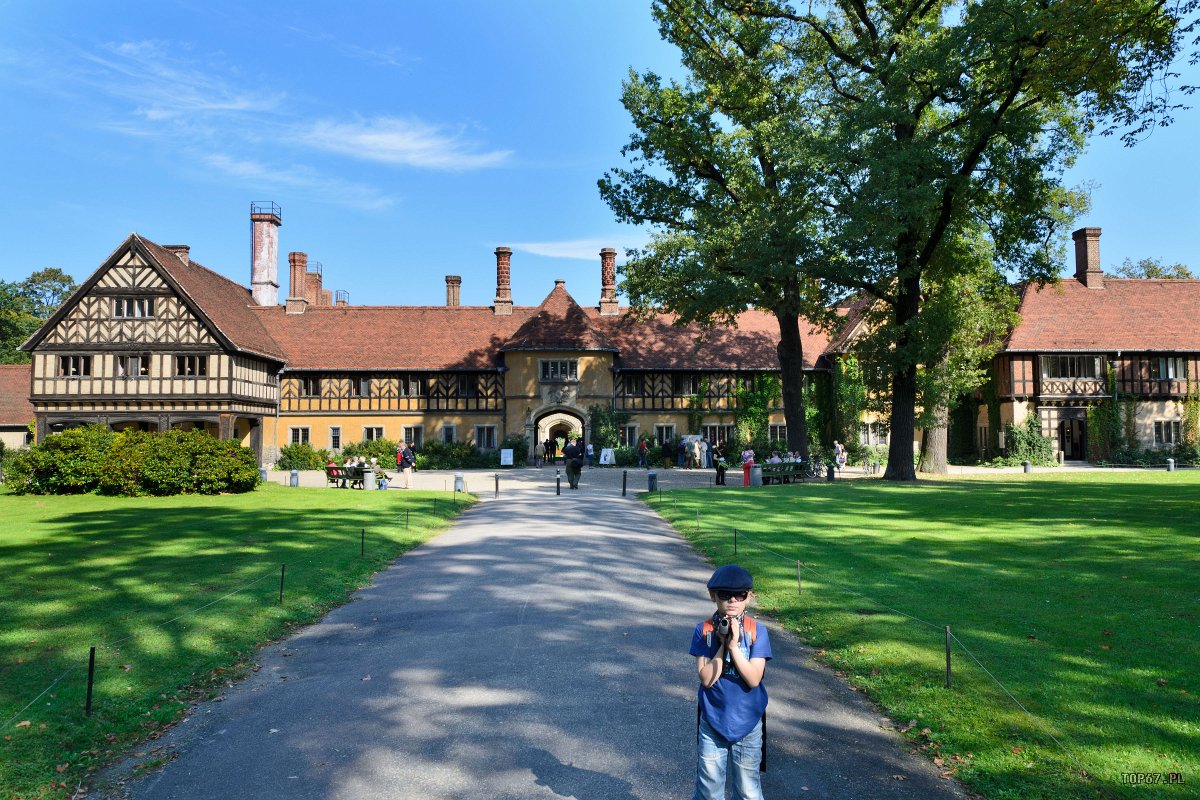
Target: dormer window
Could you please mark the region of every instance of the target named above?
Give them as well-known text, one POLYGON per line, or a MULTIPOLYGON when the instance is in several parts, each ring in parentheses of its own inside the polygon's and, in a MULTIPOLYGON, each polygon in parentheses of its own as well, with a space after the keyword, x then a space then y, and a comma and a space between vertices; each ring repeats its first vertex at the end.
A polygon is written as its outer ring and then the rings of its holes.
POLYGON ((115 297, 113 301, 113 317, 119 319, 133 319, 150 318, 154 316, 154 298, 140 297, 115 297))
POLYGON ((541 362, 541 380, 545 382, 566 381, 573 381, 578 380, 578 360, 545 360, 541 362))

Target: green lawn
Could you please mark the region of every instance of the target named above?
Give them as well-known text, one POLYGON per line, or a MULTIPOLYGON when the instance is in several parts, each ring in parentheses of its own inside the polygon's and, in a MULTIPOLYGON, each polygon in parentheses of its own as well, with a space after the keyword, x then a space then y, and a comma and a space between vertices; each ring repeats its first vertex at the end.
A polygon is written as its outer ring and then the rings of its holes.
POLYGON ((289 488, 268 484, 249 494, 210 497, 112 498, 95 496, 31 497, 0 495, 0 560, 5 572, 0 587, 0 757, 0 797, 62 797, 132 743, 150 737, 177 718, 190 700, 215 693, 249 668, 256 648, 339 604, 393 558, 445 528, 458 511, 445 494, 429 492, 371 492, 289 488), (89 645, 98 645, 92 717, 83 716, 89 645), (284 602, 279 606, 280 571, 286 563, 284 602), (359 556, 366 529, 366 556, 359 556))
POLYGON ((876 481, 846 481, 721 492, 678 490, 649 501, 716 563, 734 561, 732 530, 739 529, 737 560, 755 574, 760 606, 816 648, 819 658, 884 707, 900 727, 916 721, 907 734, 912 744, 987 798, 1200 797, 1200 472, 1006 475, 891 485, 876 481), (954 687, 945 690, 945 625, 1036 719, 1025 714, 955 643, 953 647, 954 687), (1123 782, 1122 773, 1182 774, 1183 785, 1136 787, 1123 782), (803 593, 797 593, 797 560, 803 561, 803 593))

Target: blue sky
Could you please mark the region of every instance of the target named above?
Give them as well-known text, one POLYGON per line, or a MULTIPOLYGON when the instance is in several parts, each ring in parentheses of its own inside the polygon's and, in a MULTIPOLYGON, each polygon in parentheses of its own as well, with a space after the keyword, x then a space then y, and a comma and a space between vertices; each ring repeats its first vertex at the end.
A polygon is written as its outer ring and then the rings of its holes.
MULTIPOLYGON (((631 126, 618 98, 628 67, 671 73, 678 59, 658 38, 645 0, 400 3, 359 2, 339 8, 307 3, 230 3, 214 1, 176 3, 4 3, 0 8, 0 165, 4 189, 0 219, 0 279, 17 280, 44 266, 58 266, 82 280, 133 230, 161 244, 189 244, 194 259, 246 285, 249 281, 249 203, 269 199, 281 205, 281 297, 286 295, 286 253, 297 249, 324 263, 325 287, 348 290, 352 304, 442 304, 446 273, 463 276, 462 303, 489 305, 495 293, 494 247, 513 247, 513 294, 516 304, 538 304, 559 277, 584 305, 599 301, 599 248, 636 246, 644 235, 617 223, 597 194, 596 179, 617 164, 631 126)), ((1102 258, 1106 267, 1147 256, 1200 267, 1197 139, 1200 113, 1192 108, 1132 150, 1113 139, 1097 140, 1070 177, 1094 183, 1093 211, 1080 223, 1103 227, 1102 258)))

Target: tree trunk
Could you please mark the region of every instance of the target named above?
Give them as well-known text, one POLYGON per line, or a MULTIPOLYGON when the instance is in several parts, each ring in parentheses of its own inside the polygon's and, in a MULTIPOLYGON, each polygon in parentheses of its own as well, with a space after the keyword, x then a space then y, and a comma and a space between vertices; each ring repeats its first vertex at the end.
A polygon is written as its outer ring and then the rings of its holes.
POLYGON ((776 310, 775 315, 779 324, 780 336, 777 353, 781 369, 781 385, 789 449, 799 453, 804 460, 809 460, 809 451, 803 394, 803 347, 799 327, 799 316, 776 310))
MULTIPOLYGON (((893 321, 899 332, 896 345, 897 357, 900 361, 894 367, 892 382, 892 412, 888 463, 884 476, 884 480, 907 481, 916 481, 913 453, 913 440, 915 432, 915 409, 918 391, 917 378, 917 365, 908 354, 911 337, 910 327, 919 313, 920 293, 920 278, 914 267, 909 269, 910 275, 902 280, 898 288, 893 321)), ((913 264, 915 257, 908 261, 902 259, 901 263, 913 264)))
POLYGON ((943 407, 936 411, 936 424, 927 427, 923 430, 920 460, 917 471, 926 474, 948 474, 948 439, 949 411, 943 407))

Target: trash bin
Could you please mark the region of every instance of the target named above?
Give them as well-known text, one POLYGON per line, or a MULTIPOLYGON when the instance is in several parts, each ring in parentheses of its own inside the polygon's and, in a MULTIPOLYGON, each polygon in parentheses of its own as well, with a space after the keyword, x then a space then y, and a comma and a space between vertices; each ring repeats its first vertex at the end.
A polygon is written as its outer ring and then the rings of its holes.
POLYGON ((463 472, 454 472, 454 491, 459 492, 465 492, 465 484, 463 472))
POLYGON ((1176 467, 1175 459, 1171 458, 1168 458, 1166 464, 1167 462, 1167 471, 1175 471, 1176 467))
POLYGON ((751 469, 754 464, 754 461, 748 461, 743 464, 743 477, 744 481, 743 486, 748 488, 751 484, 751 469))
POLYGON ((836 468, 836 463, 831 462, 826 465, 827 467, 827 481, 831 482, 835 480, 836 468))
POLYGON ((1023 470, 1024 473, 1031 473, 1031 462, 1027 460, 1022 462, 1023 470))
POLYGON ((753 464, 750 467, 749 486, 763 486, 762 468, 761 465, 753 464))
POLYGON ((363 473, 363 488, 366 490, 377 490, 377 484, 374 470, 370 469, 365 469, 363 473))
POLYGON ((268 472, 267 468, 263 467, 259 470, 261 482, 266 482, 268 479, 268 472))
POLYGON ((292 487, 299 487, 299 471, 294 469, 289 472, 290 474, 289 485, 292 487))
POLYGON ((652 470, 647 472, 648 487, 648 491, 653 492, 657 491, 657 473, 652 470))

